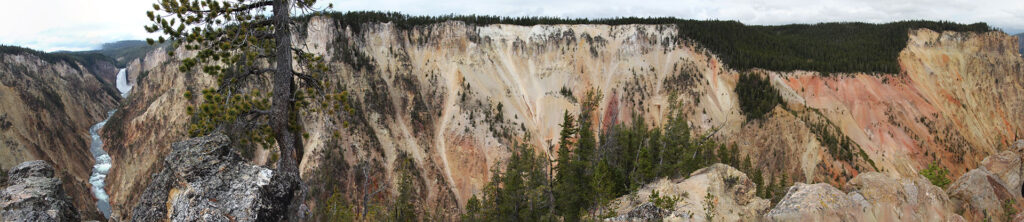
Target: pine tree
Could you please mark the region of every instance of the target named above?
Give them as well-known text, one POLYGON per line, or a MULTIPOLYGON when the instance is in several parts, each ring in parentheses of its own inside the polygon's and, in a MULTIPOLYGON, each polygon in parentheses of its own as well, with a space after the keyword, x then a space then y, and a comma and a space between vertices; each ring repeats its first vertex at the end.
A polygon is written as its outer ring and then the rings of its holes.
MULTIPOLYGON (((327 69, 322 57, 308 53, 292 44, 292 12, 313 11, 316 0, 247 0, 229 1, 207 0, 160 0, 147 15, 152 24, 144 28, 151 33, 160 32, 158 40, 146 39, 149 44, 171 42, 174 48, 183 47, 194 54, 182 59, 178 70, 189 74, 197 69, 216 78, 217 84, 215 88, 203 90, 202 103, 198 108, 187 107, 193 122, 189 127, 189 136, 199 136, 225 127, 237 121, 243 123, 247 129, 239 130, 247 133, 249 137, 238 141, 242 143, 253 142, 268 147, 276 143, 280 153, 280 161, 276 163, 280 173, 274 173, 275 189, 290 199, 300 183, 297 160, 301 158, 302 143, 297 109, 309 104, 308 98, 314 89, 318 91, 321 99, 336 97, 327 95, 321 86, 319 78, 327 69), (270 75, 271 93, 245 90, 245 86, 260 80, 266 74, 270 75), (307 91, 300 90, 301 85, 307 87, 307 91), (294 82, 297 77, 301 82, 294 82)), ((186 92, 186 97, 191 100, 191 92, 186 92)), ((167 53, 173 55, 174 49, 167 53)), ((289 215, 295 211, 289 210, 289 215)))
POLYGON ((483 213, 481 211, 482 207, 480 201, 475 194, 468 199, 465 207, 465 214, 461 216, 462 221, 472 222, 479 221, 485 221, 481 214, 483 213))
POLYGON ((577 135, 577 130, 574 117, 567 111, 564 114, 558 152, 554 192, 556 196, 556 210, 565 221, 578 221, 580 216, 579 195, 574 194, 576 188, 581 184, 576 175, 578 172, 573 152, 568 148, 575 145, 574 140, 577 135))

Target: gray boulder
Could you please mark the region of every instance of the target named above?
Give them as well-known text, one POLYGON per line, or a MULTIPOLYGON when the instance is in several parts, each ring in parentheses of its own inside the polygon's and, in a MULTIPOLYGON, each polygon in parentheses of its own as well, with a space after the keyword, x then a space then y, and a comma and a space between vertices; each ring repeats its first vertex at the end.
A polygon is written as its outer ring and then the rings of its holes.
POLYGON ((860 205, 856 202, 847 196, 847 194, 826 183, 810 184, 798 183, 790 187, 784 198, 771 210, 764 216, 767 221, 799 221, 803 220, 818 221, 855 221, 860 211, 860 205))
POLYGON ((1021 158, 1018 153, 1011 151, 1003 151, 987 157, 981 162, 981 167, 999 178, 1005 188, 1016 197, 1020 197, 1022 185, 1024 182, 1021 177, 1022 173, 1022 167, 1021 158))
POLYGON ((164 167, 161 172, 154 174, 139 203, 133 208, 131 221, 279 221, 283 219, 297 180, 293 179, 279 179, 281 175, 270 169, 249 164, 229 147, 230 142, 227 136, 218 133, 207 136, 185 140, 173 144, 171 153, 164 159, 164 167))
POLYGON ((54 168, 42 160, 22 162, 8 172, 8 182, 9 186, 0 191, 0 220, 5 221, 80 221, 79 213, 63 190, 61 180, 54 177, 54 168))
POLYGON ((969 171, 954 182, 947 190, 948 195, 953 205, 955 212, 962 212, 962 214, 968 221, 979 221, 986 218, 994 218, 999 219, 1000 215, 1004 215, 1003 204, 1009 201, 1020 202, 1017 197, 1004 187, 1004 184, 998 176, 990 172, 983 167, 969 171))

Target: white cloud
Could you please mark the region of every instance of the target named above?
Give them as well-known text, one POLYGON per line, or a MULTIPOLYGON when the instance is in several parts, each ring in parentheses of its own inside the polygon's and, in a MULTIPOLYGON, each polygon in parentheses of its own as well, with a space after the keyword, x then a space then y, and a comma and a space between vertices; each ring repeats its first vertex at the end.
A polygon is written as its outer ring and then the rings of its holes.
MULTIPOLYGON (((944 20, 966 23, 985 22, 1011 33, 1024 32, 1024 1, 1018 0, 802 0, 777 1, 757 0, 675 0, 671 1, 637 0, 482 0, 475 1, 452 0, 331 0, 320 3, 333 2, 336 10, 346 11, 355 10, 393 11, 414 15, 476 14, 485 15, 583 17, 594 18, 632 16, 669 16, 692 19, 706 19, 737 20, 747 24, 767 25, 848 21, 857 21, 877 23, 911 19, 944 20)), ((25 46, 46 51, 65 50, 82 50, 98 47, 101 43, 127 39, 143 39, 149 35, 141 28, 149 23, 144 13, 155 0, 52 0, 40 1, 4 0, 0 9, 0 44, 25 46)))

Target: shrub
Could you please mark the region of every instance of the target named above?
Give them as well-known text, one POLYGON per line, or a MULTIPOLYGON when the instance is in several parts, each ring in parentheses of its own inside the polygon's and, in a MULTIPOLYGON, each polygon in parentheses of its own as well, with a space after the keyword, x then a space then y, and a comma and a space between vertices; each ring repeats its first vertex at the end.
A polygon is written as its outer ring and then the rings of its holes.
POLYGON ((934 185, 940 187, 944 189, 952 182, 947 176, 949 174, 949 170, 939 165, 938 162, 933 162, 925 169, 921 170, 920 174, 925 177, 934 185))
MULTIPOLYGON (((649 196, 649 201, 653 203, 657 207, 671 211, 674 209, 676 204, 683 199, 683 197, 667 195, 662 197, 657 190, 652 190, 652 192, 649 196)), ((688 196, 685 192, 683 196, 688 196)))
POLYGON ((705 220, 708 221, 713 221, 713 219, 717 216, 716 201, 714 196, 710 191, 710 186, 708 190, 708 191, 704 198, 703 204, 705 212, 705 220))

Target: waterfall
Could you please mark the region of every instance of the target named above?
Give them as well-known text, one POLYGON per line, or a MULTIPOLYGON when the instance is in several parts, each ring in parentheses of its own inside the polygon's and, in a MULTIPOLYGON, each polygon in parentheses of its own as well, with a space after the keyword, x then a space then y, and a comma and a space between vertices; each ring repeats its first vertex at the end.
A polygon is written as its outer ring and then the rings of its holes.
POLYGON ((123 69, 120 69, 116 77, 116 86, 118 90, 122 93, 122 97, 127 97, 128 92, 133 88, 133 86, 129 84, 126 73, 126 69, 122 68, 123 69))

